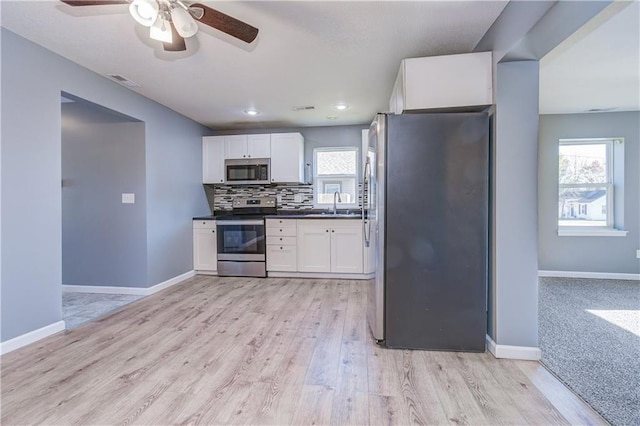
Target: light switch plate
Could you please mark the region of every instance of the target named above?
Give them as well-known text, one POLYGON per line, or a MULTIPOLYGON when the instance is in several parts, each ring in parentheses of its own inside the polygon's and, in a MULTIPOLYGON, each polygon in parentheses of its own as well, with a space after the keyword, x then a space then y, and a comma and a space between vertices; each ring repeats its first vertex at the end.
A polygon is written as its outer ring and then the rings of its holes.
POLYGON ((639 260, 640 258, 640 250, 637 250, 636 252, 636 256, 639 260))
POLYGON ((131 204, 135 203, 135 194, 133 193, 122 193, 122 203, 125 204, 131 204))

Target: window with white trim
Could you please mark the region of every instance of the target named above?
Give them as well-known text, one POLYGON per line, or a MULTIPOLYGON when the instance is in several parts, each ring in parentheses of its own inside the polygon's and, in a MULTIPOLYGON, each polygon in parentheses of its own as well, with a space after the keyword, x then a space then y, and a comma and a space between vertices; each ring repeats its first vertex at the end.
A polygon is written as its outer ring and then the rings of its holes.
POLYGON ((335 196, 337 206, 340 208, 349 208, 358 206, 358 149, 354 147, 318 148, 314 149, 314 206, 320 208, 328 208, 333 206, 335 196))
POLYGON ((558 221, 559 231, 566 230, 614 230, 614 175, 613 171, 614 159, 614 143, 618 140, 610 139, 561 139, 559 143, 559 178, 558 221))

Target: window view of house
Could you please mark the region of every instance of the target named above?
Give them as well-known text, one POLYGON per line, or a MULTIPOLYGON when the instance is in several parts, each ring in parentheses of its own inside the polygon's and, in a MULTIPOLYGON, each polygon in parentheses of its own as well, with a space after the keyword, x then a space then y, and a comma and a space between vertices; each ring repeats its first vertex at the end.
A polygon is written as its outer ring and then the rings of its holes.
POLYGON ((323 207, 333 205, 335 196, 337 202, 343 207, 348 206, 357 206, 358 201, 357 188, 357 164, 358 152, 357 148, 350 147, 348 148, 326 148, 314 150, 314 202, 316 206, 323 207), (339 202, 336 193, 339 195, 340 201, 339 202))
POLYGON ((613 227, 613 199, 614 193, 612 177, 612 152, 613 140, 597 139, 599 140, 561 140, 559 146, 559 187, 558 210, 558 226, 563 227, 613 227))

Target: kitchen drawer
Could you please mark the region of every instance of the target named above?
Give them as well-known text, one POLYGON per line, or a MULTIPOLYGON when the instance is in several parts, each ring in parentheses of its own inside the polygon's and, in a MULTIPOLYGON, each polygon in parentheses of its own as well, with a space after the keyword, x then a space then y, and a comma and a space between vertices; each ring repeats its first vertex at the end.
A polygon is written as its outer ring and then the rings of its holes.
POLYGON ((269 245, 296 245, 297 243, 297 238, 294 236, 267 236, 267 240, 266 244, 269 245))
POLYGON ((295 228, 296 226, 296 219, 276 219, 268 218, 270 219, 266 219, 266 224, 267 228, 271 227, 278 228, 295 228))
POLYGON ((216 221, 214 220, 193 220, 193 229, 215 229, 216 225, 216 221))
POLYGON ((297 271, 297 251, 295 246, 277 245, 267 245, 266 262, 266 267, 267 271, 278 272, 282 271, 287 272, 293 272, 297 271))
POLYGON ((266 236, 286 236, 295 237, 297 234, 297 227, 280 227, 266 226, 266 236))

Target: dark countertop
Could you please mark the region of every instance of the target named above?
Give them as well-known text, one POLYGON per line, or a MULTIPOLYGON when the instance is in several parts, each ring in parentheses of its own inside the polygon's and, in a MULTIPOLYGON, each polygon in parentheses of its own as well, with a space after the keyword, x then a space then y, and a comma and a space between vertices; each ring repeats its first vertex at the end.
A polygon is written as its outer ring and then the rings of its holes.
POLYGON ((331 214, 323 213, 311 213, 303 214, 300 213, 296 214, 290 214, 266 215, 265 218, 268 219, 357 219, 361 219, 361 214, 349 214, 339 213, 335 215, 331 214))
POLYGON ((193 217, 193 220, 215 220, 215 217, 212 215, 207 215, 209 216, 205 216, 193 217))
MULTIPOLYGON (((308 210, 284 210, 278 211, 278 213, 274 215, 265 215, 265 218, 303 219, 361 219, 360 210, 338 210, 338 214, 334 215, 331 213, 327 213, 327 210, 315 209, 310 209, 308 210), (348 212, 353 214, 345 214, 348 212)), ((215 220, 216 216, 227 215, 231 212, 226 210, 217 214, 205 216, 193 217, 193 220, 215 220)))

